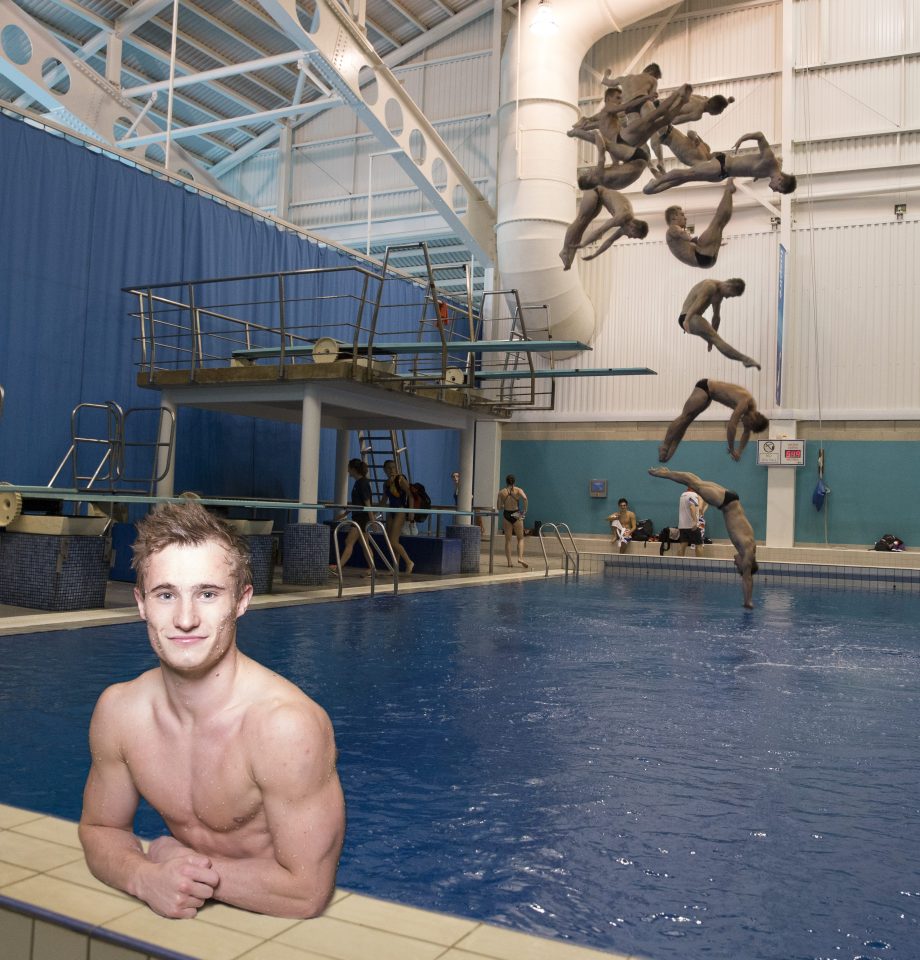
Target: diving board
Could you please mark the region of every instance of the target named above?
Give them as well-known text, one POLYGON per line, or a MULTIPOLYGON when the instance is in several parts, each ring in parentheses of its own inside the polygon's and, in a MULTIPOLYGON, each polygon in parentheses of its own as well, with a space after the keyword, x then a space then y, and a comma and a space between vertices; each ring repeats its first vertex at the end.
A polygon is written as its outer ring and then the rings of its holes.
MULTIPOLYGON (((478 352, 487 353, 516 352, 539 353, 588 351, 593 348, 578 340, 548 340, 513 340, 455 341, 429 341, 349 344, 344 342, 336 343, 342 354, 368 356, 416 355, 446 351, 450 353, 465 353, 478 352)), ((281 357, 281 347, 264 347, 233 350, 232 357, 236 360, 273 359, 281 357)), ((310 356, 317 357, 315 345, 299 345, 284 348, 284 356, 310 356)), ((329 354, 323 354, 322 358, 328 362, 329 354)))
POLYGON ((537 379, 615 376, 648 375, 657 375, 657 372, 649 368, 602 368, 564 369, 554 370, 550 369, 528 370, 524 369, 475 371, 472 376, 476 379, 490 380, 509 379, 537 379))

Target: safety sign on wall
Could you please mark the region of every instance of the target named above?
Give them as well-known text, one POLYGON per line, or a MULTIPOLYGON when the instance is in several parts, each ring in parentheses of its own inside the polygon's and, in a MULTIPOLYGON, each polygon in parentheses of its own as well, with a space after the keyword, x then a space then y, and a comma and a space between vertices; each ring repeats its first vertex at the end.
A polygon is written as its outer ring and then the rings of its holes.
POLYGON ((773 466, 792 466, 799 467, 805 465, 805 440, 758 440, 758 448, 757 461, 758 465, 773 466))

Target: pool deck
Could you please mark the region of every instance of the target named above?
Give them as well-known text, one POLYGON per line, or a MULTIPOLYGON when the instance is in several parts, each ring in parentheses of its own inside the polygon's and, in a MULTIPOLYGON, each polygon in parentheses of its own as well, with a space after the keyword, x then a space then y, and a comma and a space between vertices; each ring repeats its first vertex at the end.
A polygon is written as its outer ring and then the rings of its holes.
POLYGON ((75 823, 0 804, 0 951, 4 960, 254 960, 523 960, 628 960, 625 954, 608 953, 528 935, 468 919, 416 909, 339 889, 322 917, 305 921, 260 916, 220 904, 207 905, 194 920, 163 920, 141 903, 96 881, 89 872, 82 855, 75 823))

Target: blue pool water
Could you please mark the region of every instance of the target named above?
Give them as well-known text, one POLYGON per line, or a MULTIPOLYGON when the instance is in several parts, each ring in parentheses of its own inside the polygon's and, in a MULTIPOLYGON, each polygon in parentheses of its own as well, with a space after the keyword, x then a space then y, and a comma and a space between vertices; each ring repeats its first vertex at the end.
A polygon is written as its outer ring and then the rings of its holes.
MULTIPOLYGON (((326 707, 335 724, 350 820, 338 883, 373 895, 658 960, 826 960, 916 960, 920 955, 920 788, 917 715, 920 696, 920 655, 915 596, 760 588, 754 613, 741 609, 739 585, 597 578, 578 583, 535 582, 252 612, 240 622, 240 647, 296 682, 326 707)), ((104 686, 154 664, 141 624, 1 639, 0 718, 2 725, 0 801, 76 819, 87 765, 86 730, 93 702, 104 686)), ((139 816, 139 831, 153 836, 160 828, 149 809, 139 816)))

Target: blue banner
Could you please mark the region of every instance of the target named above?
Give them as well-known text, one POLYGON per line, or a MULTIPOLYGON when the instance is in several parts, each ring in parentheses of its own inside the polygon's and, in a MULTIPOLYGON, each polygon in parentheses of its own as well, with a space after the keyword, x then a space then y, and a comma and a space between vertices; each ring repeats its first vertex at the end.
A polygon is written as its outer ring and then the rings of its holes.
POLYGON ((781 242, 779 248, 778 281, 777 325, 776 344, 775 398, 776 407, 782 406, 783 345, 784 329, 784 298, 785 282, 786 248, 781 242))

